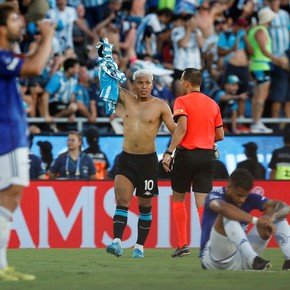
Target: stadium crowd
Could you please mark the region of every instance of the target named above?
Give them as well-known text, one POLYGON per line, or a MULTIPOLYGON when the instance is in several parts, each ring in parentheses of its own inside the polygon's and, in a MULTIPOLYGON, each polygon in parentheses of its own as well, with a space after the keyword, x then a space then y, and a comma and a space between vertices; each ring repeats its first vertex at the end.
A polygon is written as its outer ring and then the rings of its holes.
POLYGON ((51 57, 41 76, 20 79, 24 105, 29 117, 44 117, 47 123, 30 126, 33 133, 48 131, 68 131, 75 128, 74 123, 76 117, 86 117, 89 123, 97 127, 96 117, 105 117, 104 102, 99 98, 100 92, 98 78, 96 43, 105 36, 114 46, 113 56, 121 71, 125 72, 128 78, 126 85, 130 90, 130 77, 135 70, 141 68, 150 69, 155 76, 153 95, 165 100, 172 106, 175 98, 181 94, 180 76, 185 67, 194 67, 202 70, 203 76, 202 92, 210 96, 220 105, 223 118, 230 118, 231 122, 226 124, 226 132, 235 134, 246 133, 269 133, 283 128, 283 124, 274 124, 270 129, 260 121, 260 117, 290 117, 289 64, 289 1, 277 0, 232 0, 228 1, 192 0, 145 1, 107 0, 0 0, 0 2, 12 2, 22 15, 24 36, 20 46, 15 48, 15 53, 33 54, 39 42, 37 21, 54 21, 56 28, 51 57), (68 124, 54 124, 54 117, 68 117, 68 124), (253 117, 254 122, 249 128, 241 121, 253 117), (261 33, 261 45, 256 41, 261 33), (257 27, 261 28, 257 34, 257 27))
MULTIPOLYGON (((0 2, 12 2, 20 13, 23 24, 23 39, 19 45, 15 45, 15 52, 24 55, 32 55, 38 46, 40 39, 37 23, 41 21, 51 21, 55 24, 56 32, 53 41, 53 49, 48 63, 40 76, 20 79, 24 107, 28 117, 43 117, 46 123, 29 124, 31 133, 71 131, 76 129, 76 117, 86 117, 88 128, 98 128, 97 117, 106 117, 104 101, 100 98, 100 86, 98 78, 98 58, 96 45, 102 38, 106 38, 114 45, 113 56, 114 60, 127 77, 126 88, 132 91, 131 77, 136 70, 142 68, 151 70, 155 77, 152 95, 165 100, 172 108, 176 97, 182 94, 180 77, 185 68, 192 67, 202 70, 203 81, 201 91, 215 100, 220 106, 223 118, 229 118, 231 123, 225 123, 225 132, 234 134, 249 133, 269 133, 289 130, 287 124, 275 123, 269 128, 260 121, 260 117, 290 118, 289 55, 289 1, 277 0, 233 0, 229 1, 189 0, 164 1, 88 0, 0 0, 0 2), (60 117, 68 117, 68 123, 55 123, 54 119, 60 117), (249 126, 242 122, 246 118, 253 118, 253 123, 249 126)), ((109 165, 106 157, 99 147, 98 152, 91 152, 99 158, 93 158, 98 179, 114 177, 114 172, 108 172, 109 165)), ((249 170, 257 158, 250 157, 249 170)), ((257 175, 262 179, 265 175, 264 168, 260 168, 262 172, 257 175)), ((38 163, 39 172, 31 176, 43 176, 38 163)), ((49 167, 46 164, 47 177, 49 167)), ((42 141, 41 149, 45 148, 42 141)), ((275 173, 270 177, 275 179, 275 173)), ((110 118, 115 119, 114 113, 110 118)), ((256 149, 252 147, 254 155, 256 149)))

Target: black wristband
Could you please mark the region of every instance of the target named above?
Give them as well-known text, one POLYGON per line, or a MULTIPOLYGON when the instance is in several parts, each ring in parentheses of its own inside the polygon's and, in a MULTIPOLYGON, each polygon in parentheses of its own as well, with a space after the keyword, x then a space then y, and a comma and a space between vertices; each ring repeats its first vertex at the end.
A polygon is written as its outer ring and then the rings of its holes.
POLYGON ((166 154, 172 155, 174 153, 168 150, 167 150, 163 153, 166 154))

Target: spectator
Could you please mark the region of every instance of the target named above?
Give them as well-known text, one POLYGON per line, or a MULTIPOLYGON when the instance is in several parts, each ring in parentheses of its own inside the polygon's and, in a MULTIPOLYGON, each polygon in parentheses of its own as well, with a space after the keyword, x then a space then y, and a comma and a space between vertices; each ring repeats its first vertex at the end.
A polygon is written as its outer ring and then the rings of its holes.
POLYGON ((103 20, 105 16, 108 9, 108 0, 82 0, 83 5, 84 3, 85 9, 85 17, 89 24, 89 26, 91 29, 95 27, 96 25, 97 24, 103 20))
POLYGON ((76 75, 79 71, 79 65, 76 59, 69 58, 65 61, 63 66, 64 72, 59 71, 52 76, 45 87, 45 91, 43 97, 43 114, 47 121, 52 121, 52 116, 57 117, 72 116, 76 112, 77 108, 75 101, 75 94, 77 82, 76 75))
MULTIPOLYGON (((289 73, 286 68, 282 68, 274 63, 271 72, 271 82, 269 99, 272 101, 271 114, 272 118, 279 118, 281 115, 281 111, 283 104, 285 107, 285 117, 290 118, 290 95, 286 93, 288 93, 288 87, 289 83, 287 81, 289 77, 289 73)), ((289 47, 289 14, 285 11, 280 8, 281 0, 269 0, 269 6, 277 15, 272 21, 270 25, 269 30, 271 36, 272 42, 272 52, 275 57, 285 57, 287 51, 289 47)))
POLYGON ((49 141, 38 141, 37 144, 39 146, 40 150, 40 154, 43 164, 44 162, 45 170, 46 174, 47 174, 52 163, 53 162, 52 145, 49 141))
MULTIPOLYGON (((223 77, 224 81, 226 80, 229 75, 236 75, 240 80, 238 93, 248 93, 249 87, 250 78, 248 65, 249 65, 246 49, 246 33, 245 29, 249 26, 245 19, 239 19, 235 24, 234 22, 232 29, 224 32, 220 34, 218 44, 218 52, 219 56, 224 57, 225 72, 223 77)), ((244 112, 240 112, 239 116, 243 116, 244 112)))
POLYGON ((249 50, 252 52, 251 57, 250 70, 256 82, 252 104, 252 111, 254 123, 251 126, 251 133, 271 133, 274 131, 266 127, 260 120, 263 114, 265 101, 268 97, 270 85, 270 62, 274 63, 275 65, 283 67, 285 64, 285 59, 275 57, 272 53, 272 49, 271 45, 272 41, 268 29, 270 24, 277 14, 267 7, 260 10, 258 14, 259 25, 251 28, 248 34, 249 46, 249 50))
POLYGON ((290 180, 290 132, 286 131, 283 138, 284 142, 285 145, 281 148, 274 150, 272 154, 272 158, 270 162, 269 167, 271 170, 270 175, 270 179, 285 180, 290 180))
POLYGON ((82 152, 86 153, 93 161, 96 171, 96 179, 107 179, 108 177, 108 171, 109 163, 108 159, 106 155, 103 151, 101 151, 99 143, 99 136, 98 131, 96 128, 92 127, 85 131, 84 135, 86 138, 87 143, 89 147, 82 152))
POLYGON ((156 56, 158 52, 157 45, 157 40, 160 36, 165 28, 167 24, 169 24, 173 16, 173 12, 168 8, 164 8, 155 13, 148 14, 143 20, 139 26, 137 30, 136 48, 136 52, 139 57, 145 54, 148 54, 153 57, 157 57, 156 56))
POLYGON ((136 59, 135 45, 136 39, 136 23, 132 22, 130 23, 124 19, 120 15, 115 13, 111 13, 107 18, 96 26, 96 31, 97 35, 101 38, 107 38, 109 42, 113 44, 115 49, 118 53, 122 53, 127 59, 127 61, 130 59, 136 59))
POLYGON ((49 178, 52 179, 60 178, 65 179, 95 179, 96 169, 95 171, 94 165, 92 159, 85 154, 86 153, 81 153, 82 139, 81 135, 75 131, 69 132, 67 141, 68 151, 62 154, 55 159, 52 164, 49 171, 49 178))
POLYGON ((180 79, 183 72, 185 68, 189 67, 193 67, 199 69, 201 68, 201 56, 200 49, 203 45, 203 39, 201 31, 197 28, 196 23, 196 19, 194 15, 188 15, 185 17, 183 17, 183 24, 174 28, 171 34, 171 38, 173 45, 173 61, 174 73, 173 77, 175 80, 174 85, 175 97, 180 96, 182 92, 181 80, 180 79))
POLYGON ((248 170, 252 175, 254 179, 265 179, 266 170, 265 169, 263 165, 258 161, 257 152, 258 147, 256 143, 254 142, 249 142, 247 143, 242 145, 245 149, 245 154, 247 158, 247 159, 237 164, 237 168, 243 168, 248 170))
POLYGON ((222 116, 223 118, 227 117, 231 117, 231 129, 232 133, 246 133, 250 130, 242 126, 237 127, 237 115, 239 103, 238 102, 242 103, 249 97, 245 93, 238 95, 239 83, 240 82, 238 77, 234 75, 229 75, 226 80, 224 87, 224 90, 218 90, 213 93, 213 97, 216 102, 220 105, 221 109, 222 116))
POLYGON ((215 3, 211 4, 209 0, 204 0, 200 5, 198 8, 198 13, 196 14, 197 26, 201 31, 205 40, 205 43, 203 49, 204 52, 211 48, 211 46, 215 45, 217 38, 214 27, 214 22, 217 17, 222 15, 225 10, 229 8, 233 1, 234 0, 224 1, 215 1, 215 3))
MULTIPOLYGON (((29 152, 29 164, 30 166, 29 171, 30 179, 45 179, 45 166, 40 157, 37 156, 31 152, 29 152)), ((30 148, 31 148, 33 141, 33 135, 30 135, 30 148)))
POLYGON ((94 40, 95 36, 94 34, 89 28, 87 21, 84 16, 85 16, 85 9, 83 5, 79 5, 77 8, 77 18, 73 26, 73 38, 74 50, 77 56, 81 63, 86 61, 87 55, 87 45, 94 40))
POLYGON ((87 118, 90 123, 96 123, 97 113, 96 105, 96 101, 92 99, 91 100, 89 88, 90 90, 90 81, 87 69, 85 66, 81 66, 79 72, 79 82, 76 88, 76 93, 77 113, 87 118))
POLYGON ((55 35, 56 37, 56 51, 60 53, 64 53, 67 49, 73 50, 73 40, 72 36, 73 30, 73 25, 77 18, 76 8, 71 7, 67 6, 67 0, 56 0, 56 7, 48 11, 47 16, 51 19, 56 23, 58 28, 55 35))

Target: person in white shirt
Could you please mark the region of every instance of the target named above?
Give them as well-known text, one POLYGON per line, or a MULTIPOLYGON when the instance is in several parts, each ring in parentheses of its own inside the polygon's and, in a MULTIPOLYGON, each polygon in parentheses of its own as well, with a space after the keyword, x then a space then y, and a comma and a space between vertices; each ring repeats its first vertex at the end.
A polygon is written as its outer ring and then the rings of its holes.
POLYGON ((56 42, 55 41, 57 47, 54 47, 54 52, 62 53, 69 49, 73 49, 73 39, 72 35, 73 29, 73 25, 77 18, 77 13, 75 8, 67 6, 67 0, 56 0, 56 8, 48 10, 47 16, 51 19, 56 23, 58 28, 55 34, 56 42))
POLYGON ((174 52, 173 61, 174 73, 173 77, 175 81, 174 82, 175 97, 181 95, 181 83, 180 79, 183 72, 185 68, 192 67, 197 69, 201 69, 201 54, 200 50, 204 42, 203 37, 201 31, 197 28, 195 15, 189 14, 183 17, 184 23, 183 25, 174 28, 171 33, 171 38, 173 45, 174 52))

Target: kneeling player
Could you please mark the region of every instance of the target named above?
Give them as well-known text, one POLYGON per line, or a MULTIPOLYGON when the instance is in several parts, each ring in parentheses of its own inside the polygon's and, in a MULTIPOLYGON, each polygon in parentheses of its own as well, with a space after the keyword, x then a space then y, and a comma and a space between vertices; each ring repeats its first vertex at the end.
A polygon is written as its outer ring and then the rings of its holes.
POLYGON ((283 270, 290 270, 290 228, 286 218, 290 211, 290 207, 281 201, 270 200, 265 197, 249 192, 253 185, 253 178, 247 170, 243 169, 237 169, 230 176, 227 187, 212 192, 207 196, 202 223, 201 250, 200 256, 203 269, 241 270, 245 269, 262 270, 270 268, 270 262, 263 259, 258 255, 265 249, 272 233, 285 257, 285 261, 282 267, 283 270), (258 218, 252 216, 248 213, 255 209, 262 211, 263 215, 258 218), (253 229, 247 235, 245 232, 246 224, 254 223, 253 229), (286 240, 282 237, 288 237, 286 240))

